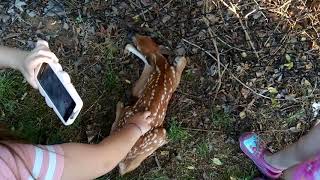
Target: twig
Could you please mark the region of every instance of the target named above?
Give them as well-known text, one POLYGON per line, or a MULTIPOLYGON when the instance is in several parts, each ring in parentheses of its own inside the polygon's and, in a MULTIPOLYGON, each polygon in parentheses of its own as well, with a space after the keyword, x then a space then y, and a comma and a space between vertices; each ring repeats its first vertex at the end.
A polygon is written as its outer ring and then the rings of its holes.
POLYGON ((269 133, 282 132, 280 133, 286 132, 290 132, 290 129, 285 129, 283 130, 273 130, 259 131, 256 132, 260 133, 269 133))
MULTIPOLYGON (((273 98, 263 95, 257 92, 250 87, 248 86, 240 80, 229 70, 228 71, 232 78, 239 82, 239 83, 252 92, 258 96, 271 100, 273 99, 273 98)), ((183 38, 182 40, 187 43, 193 46, 198 48, 204 52, 213 59, 218 62, 218 61, 211 53, 199 46, 183 38)), ((288 99, 284 99, 274 98, 276 100, 280 100, 285 101, 288 99)), ((225 68, 227 67, 222 63, 220 61, 220 65, 225 68)))
POLYGON ((242 20, 239 14, 240 13, 237 13, 236 7, 231 3, 230 2, 231 6, 230 6, 225 2, 223 1, 225 0, 220 0, 221 3, 225 6, 232 12, 235 14, 238 19, 241 26, 245 34, 246 39, 249 44, 254 52, 256 57, 259 59, 260 59, 259 55, 255 48, 250 36, 246 29, 242 20))
POLYGON ((160 170, 161 168, 161 166, 159 161, 156 155, 155 156, 154 155, 155 159, 157 165, 160 170))
MULTIPOLYGON (((202 18, 204 19, 206 26, 207 24, 209 34, 211 38, 214 45, 215 50, 216 54, 216 57, 218 65, 218 70, 219 80, 218 85, 216 89, 216 92, 214 97, 213 102, 214 103, 216 99, 218 94, 221 87, 222 81, 221 66, 220 55, 217 45, 216 39, 214 38, 213 31, 210 26, 210 24, 209 20, 205 17, 202 18)), ((224 72, 226 69, 225 67, 224 72)))
MULTIPOLYGON (((155 7, 153 6, 150 7, 139 14, 133 17, 133 19, 137 19, 138 17, 143 15, 150 11, 155 7)), ((163 9, 169 5, 173 0, 171 0, 163 6, 162 5, 162 9, 161 7, 159 11, 163 9)))
POLYGON ((86 113, 90 110, 91 110, 92 107, 105 95, 106 90, 105 89, 102 93, 95 101, 82 115, 82 116, 86 115, 86 113))
POLYGON ((182 129, 192 131, 208 132, 222 133, 224 131, 213 130, 208 129, 210 130, 206 129, 191 128, 186 128, 182 127, 182 129))

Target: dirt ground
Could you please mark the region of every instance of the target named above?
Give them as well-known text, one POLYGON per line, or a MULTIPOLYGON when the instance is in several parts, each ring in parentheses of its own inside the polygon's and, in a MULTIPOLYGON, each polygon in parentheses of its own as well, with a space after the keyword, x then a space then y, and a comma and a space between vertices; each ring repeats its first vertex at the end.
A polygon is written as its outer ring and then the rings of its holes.
POLYGON ((151 36, 160 44, 167 46, 170 50, 169 60, 181 54, 188 57, 188 64, 178 89, 171 100, 167 114, 165 126, 169 133, 170 142, 151 156, 136 170, 120 178, 117 169, 99 179, 251 179, 261 176, 255 167, 239 150, 238 139, 243 132, 255 131, 266 141, 271 152, 276 152, 305 134, 319 119, 313 116, 311 103, 319 101, 320 92, 318 87, 320 62, 319 50, 320 40, 320 2, 316 0, 293 1, 289 0, 244 0, 240 1, 206 0, 161 0, 97 1, 87 0, 83 1, 33 0, 0 1, 0 39, 1 45, 31 50, 38 38, 48 40, 52 51, 56 54, 64 68, 71 76, 72 81, 84 102, 84 108, 76 122, 68 127, 64 127, 48 107, 39 93, 28 86, 17 72, 9 71, 0 71, 0 120, 12 130, 34 143, 88 142, 97 143, 108 134, 115 117, 115 106, 118 101, 126 101, 133 82, 137 80, 143 66, 136 57, 124 55, 123 49, 129 41, 127 35, 129 31, 134 30, 142 34, 151 36))

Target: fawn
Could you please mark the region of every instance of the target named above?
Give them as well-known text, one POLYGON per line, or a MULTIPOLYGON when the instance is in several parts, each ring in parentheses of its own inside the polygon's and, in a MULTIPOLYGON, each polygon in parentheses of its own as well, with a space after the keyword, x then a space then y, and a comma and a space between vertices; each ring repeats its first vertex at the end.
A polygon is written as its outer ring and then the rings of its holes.
POLYGON ((163 124, 169 102, 172 95, 178 86, 179 84, 182 72, 185 67, 187 62, 185 57, 177 57, 171 66, 168 61, 160 51, 161 51, 159 47, 150 37, 139 35, 133 35, 133 42, 137 49, 133 45, 129 44, 126 46, 126 50, 135 54, 145 63, 143 71, 138 81, 133 85, 132 94, 137 100, 133 105, 124 107, 123 102, 118 102, 116 112, 116 118, 111 130, 111 132, 121 128, 126 122, 130 118, 137 112, 146 111, 150 111, 153 118, 151 125, 152 129, 148 132, 137 141, 131 150, 123 160, 119 164, 119 170, 121 175, 131 171, 138 167, 144 159, 145 159, 160 147, 167 143, 166 131, 163 127, 163 124))

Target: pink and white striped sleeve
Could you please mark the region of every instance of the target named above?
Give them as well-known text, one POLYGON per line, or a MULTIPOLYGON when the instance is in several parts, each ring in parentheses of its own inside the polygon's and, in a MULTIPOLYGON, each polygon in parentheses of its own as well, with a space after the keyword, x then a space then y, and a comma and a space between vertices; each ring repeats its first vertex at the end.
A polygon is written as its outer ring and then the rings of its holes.
POLYGON ((40 145, 36 146, 28 144, 11 144, 5 143, 5 145, 0 145, 0 179, 14 179, 31 180, 35 179, 44 180, 57 180, 61 179, 62 174, 64 166, 64 154, 62 149, 59 145, 45 146, 40 145))

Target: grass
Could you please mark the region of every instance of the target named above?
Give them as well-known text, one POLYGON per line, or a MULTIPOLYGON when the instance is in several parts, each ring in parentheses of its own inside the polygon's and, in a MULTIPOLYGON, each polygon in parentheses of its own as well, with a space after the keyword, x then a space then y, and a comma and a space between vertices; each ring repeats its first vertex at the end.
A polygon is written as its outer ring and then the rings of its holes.
POLYGON ((170 140, 174 142, 177 142, 187 140, 190 136, 188 132, 181 127, 181 124, 178 123, 175 118, 172 118, 169 124, 169 130, 168 135, 170 140))
POLYGON ((18 103, 15 99, 20 97, 21 98, 26 89, 26 84, 22 83, 23 79, 21 75, 17 75, 17 74, 11 71, 7 71, 3 73, 0 73, 0 106, 3 110, 5 114, 10 113, 8 114, 13 114, 15 113, 15 109, 18 107, 18 103))
POLYGON ((251 168, 252 167, 242 167, 234 165, 230 165, 227 170, 221 175, 221 179, 239 180, 253 180, 256 175, 256 170, 251 168))
POLYGON ((208 156, 210 152, 210 148, 209 144, 205 142, 202 142, 198 144, 196 150, 198 151, 196 151, 198 155, 199 156, 203 158, 208 157, 208 156))
POLYGON ((289 126, 295 123, 300 119, 306 116, 305 108, 304 110, 303 108, 301 109, 296 112, 290 113, 288 118, 286 119, 286 123, 287 122, 289 126))
POLYGON ((218 110, 214 108, 211 112, 211 120, 213 124, 213 125, 225 130, 230 130, 230 128, 232 125, 232 120, 230 116, 222 110, 218 110))
POLYGON ((114 60, 116 55, 118 52, 118 48, 116 47, 111 43, 106 43, 108 44, 102 44, 103 47, 104 45, 104 55, 106 67, 105 81, 104 83, 107 90, 110 91, 115 90, 113 91, 119 90, 120 87, 119 82, 120 84, 120 80, 117 74, 119 74, 113 69, 116 69, 112 66, 113 62, 112 61, 114 60))
POLYGON ((118 76, 117 75, 115 71, 110 68, 107 68, 107 71, 105 77, 105 86, 108 91, 111 91, 115 89, 115 90, 119 89, 120 85, 119 86, 120 81, 118 76))

